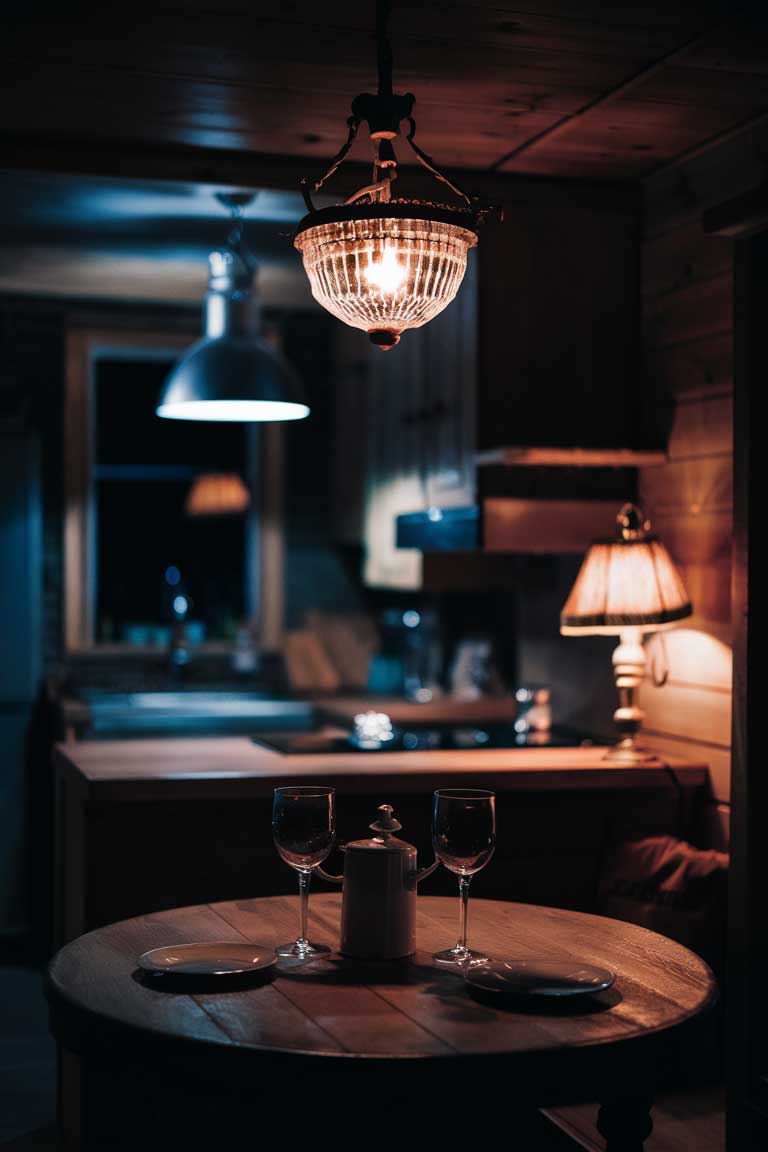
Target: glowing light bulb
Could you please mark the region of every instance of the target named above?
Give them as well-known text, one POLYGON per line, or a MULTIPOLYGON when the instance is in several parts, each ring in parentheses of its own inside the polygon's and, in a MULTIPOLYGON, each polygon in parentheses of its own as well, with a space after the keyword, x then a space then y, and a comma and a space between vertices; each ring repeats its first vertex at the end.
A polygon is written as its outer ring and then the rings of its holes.
POLYGON ((407 276, 407 270, 398 259, 396 250, 385 244, 380 259, 374 262, 373 253, 369 250, 369 262, 364 274, 368 284, 378 289, 384 294, 392 295, 401 288, 407 276))

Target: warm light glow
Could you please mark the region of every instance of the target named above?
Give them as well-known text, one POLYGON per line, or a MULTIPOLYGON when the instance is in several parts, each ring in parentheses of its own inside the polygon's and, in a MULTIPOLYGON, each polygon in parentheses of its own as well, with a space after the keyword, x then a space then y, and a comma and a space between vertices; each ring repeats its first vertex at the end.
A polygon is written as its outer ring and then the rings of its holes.
POLYGON ((186 499, 185 510, 188 516, 200 516, 231 515, 244 512, 250 505, 250 495, 241 477, 234 473, 206 473, 195 478, 186 499))
POLYGON ((402 287, 407 277, 407 270, 398 260, 396 250, 385 243, 383 251, 378 259, 374 259, 373 248, 369 252, 369 262, 364 274, 369 285, 378 289, 385 294, 392 294, 402 287))
POLYGON ((397 516, 421 508, 423 497, 423 480, 419 471, 415 469, 369 485, 365 503, 364 520, 364 538, 366 542, 364 565, 364 579, 369 586, 382 586, 413 591, 422 587, 423 553, 416 549, 398 548, 396 540, 397 516))
POLYGON ((283 421, 303 419, 310 413, 307 405, 282 401, 256 400, 210 400, 160 404, 155 412, 159 417, 183 420, 245 422, 283 421))
POLYGON ((422 326, 439 314, 455 298, 465 273, 468 249, 477 244, 476 233, 459 225, 438 220, 391 217, 373 217, 328 222, 309 227, 297 235, 295 243, 301 253, 314 298, 332 314, 350 326, 364 330, 381 346, 389 347, 396 343, 403 331, 422 326))
POLYGON ((650 640, 647 646, 649 660, 662 664, 667 663, 677 682, 692 684, 699 683, 728 692, 732 690, 732 675, 733 655, 731 646, 715 636, 700 629, 679 627, 659 638, 650 640))

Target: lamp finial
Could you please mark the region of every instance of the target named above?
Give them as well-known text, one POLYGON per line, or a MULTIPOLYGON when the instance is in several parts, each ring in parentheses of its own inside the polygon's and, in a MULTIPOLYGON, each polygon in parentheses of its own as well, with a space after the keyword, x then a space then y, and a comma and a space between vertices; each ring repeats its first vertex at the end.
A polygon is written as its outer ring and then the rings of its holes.
POLYGON ((635 504, 629 502, 623 505, 616 517, 617 535, 620 541, 641 541, 645 539, 650 531, 650 520, 646 519, 641 509, 635 504))

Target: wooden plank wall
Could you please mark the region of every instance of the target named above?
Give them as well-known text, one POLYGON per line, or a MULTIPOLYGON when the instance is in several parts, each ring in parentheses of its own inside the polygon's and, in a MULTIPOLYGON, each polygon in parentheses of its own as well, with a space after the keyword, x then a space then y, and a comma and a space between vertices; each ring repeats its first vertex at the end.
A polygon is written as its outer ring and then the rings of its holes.
MULTIPOLYGON (((642 504, 682 570, 694 607, 694 617, 683 627, 663 636, 670 679, 662 689, 654 686, 650 677, 642 692, 649 742, 662 751, 705 758, 710 763, 715 803, 710 831, 715 839, 727 839, 730 790, 731 696, 731 565, 733 442, 732 407, 733 377, 733 251, 731 241, 705 235, 701 227, 702 210, 756 184, 766 168, 754 133, 745 134, 716 149, 657 175, 646 183, 643 270, 644 345, 648 385, 673 398, 668 463, 641 471, 640 492, 642 504)), ((664 655, 659 636, 648 640, 649 657, 663 663, 664 655)))

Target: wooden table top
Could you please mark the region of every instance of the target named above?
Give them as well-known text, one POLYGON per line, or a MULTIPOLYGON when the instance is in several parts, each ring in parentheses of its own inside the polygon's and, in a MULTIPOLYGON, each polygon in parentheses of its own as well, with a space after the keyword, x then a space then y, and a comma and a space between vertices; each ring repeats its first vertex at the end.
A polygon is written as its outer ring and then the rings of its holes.
MULTIPOLYGON (((255 985, 187 990, 165 978, 137 973, 136 957, 152 947, 183 942, 237 940, 275 944, 295 938, 298 899, 278 897, 177 909, 121 922, 87 934, 63 948, 50 964, 48 986, 54 1029, 65 1016, 90 1035, 124 1029, 149 1041, 158 1037, 210 1048, 305 1057, 426 1058, 482 1055, 521 1058, 615 1046, 678 1028, 704 1010, 715 996, 715 983, 707 965, 684 947, 644 929, 602 917, 542 907, 478 899, 470 903, 470 944, 497 957, 542 958, 569 957, 607 967, 617 973, 615 986, 575 1012, 566 1006, 516 1009, 475 998, 456 974, 433 967, 430 953, 455 943, 457 906, 454 899, 420 896, 417 902, 418 951, 412 962, 361 965, 334 955, 291 970, 279 962, 272 979, 255 985)), ((310 937, 337 945, 341 896, 317 893, 310 900, 310 937)))

